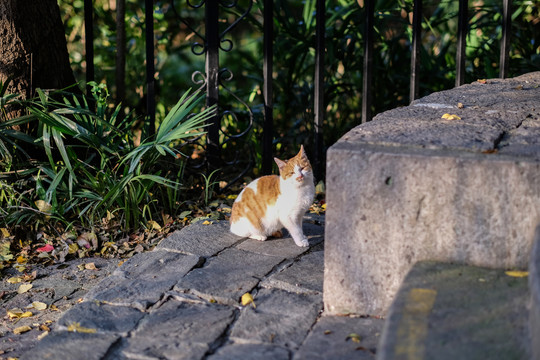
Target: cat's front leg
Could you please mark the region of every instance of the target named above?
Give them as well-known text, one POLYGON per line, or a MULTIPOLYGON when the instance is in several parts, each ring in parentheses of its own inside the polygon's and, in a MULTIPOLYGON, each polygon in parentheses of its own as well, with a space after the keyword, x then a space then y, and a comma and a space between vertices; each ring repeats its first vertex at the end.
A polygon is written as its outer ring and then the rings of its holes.
POLYGON ((289 232, 293 239, 296 245, 302 247, 308 247, 309 245, 308 240, 303 233, 302 226, 302 219, 300 216, 300 221, 294 221, 289 219, 285 219, 282 223, 289 232))

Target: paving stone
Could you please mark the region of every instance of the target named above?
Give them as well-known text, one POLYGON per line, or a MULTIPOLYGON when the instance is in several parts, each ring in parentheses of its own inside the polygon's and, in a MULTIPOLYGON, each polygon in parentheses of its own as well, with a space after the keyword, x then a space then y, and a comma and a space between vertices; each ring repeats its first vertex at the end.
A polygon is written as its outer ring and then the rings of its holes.
POLYGON ((105 279, 87 294, 85 300, 96 300, 112 304, 135 307, 142 310, 157 302, 166 291, 170 290, 179 279, 200 263, 201 259, 197 256, 181 254, 160 250, 138 254, 122 265, 122 269, 117 269, 111 276, 105 279))
POLYGON ((341 359, 370 360, 374 359, 378 342, 379 342, 382 331, 384 320, 380 318, 367 318, 340 316, 322 316, 313 328, 303 344, 295 354, 293 360, 341 359), (352 334, 358 334, 360 342, 354 342, 350 336, 352 334))
POLYGON ((183 291, 187 290, 201 297, 209 300, 211 299, 223 304, 238 305, 240 298, 244 293, 249 292, 259 283, 259 281, 284 259, 276 256, 268 256, 247 252, 233 248, 225 250, 215 257, 208 259, 203 268, 196 268, 178 282, 174 289, 178 291, 183 291))
POLYGON ((290 360, 290 355, 288 350, 282 347, 274 345, 256 343, 258 344, 244 344, 234 343, 232 344, 228 344, 222 347, 214 354, 206 358, 209 360, 236 360, 240 359, 259 360, 290 360))
POLYGON ((292 292, 315 292, 322 293, 323 289, 324 265, 324 251, 316 251, 303 256, 297 261, 282 271, 271 275, 261 283, 261 286, 269 288, 273 287, 292 292))
POLYGON ((532 347, 531 351, 533 359, 540 359, 540 342, 536 340, 540 338, 540 223, 536 229, 534 243, 529 269, 529 279, 530 301, 529 327, 530 329, 530 339, 534 339, 532 342, 532 347))
POLYGON ((231 333, 231 339, 236 342, 255 341, 280 345, 292 349, 297 349, 304 340, 308 332, 316 320, 322 307, 322 296, 310 294, 296 294, 277 289, 261 289, 254 298, 256 309, 249 305, 243 309, 239 318, 233 326, 231 333))
POLYGON ((80 333, 59 331, 51 333, 44 338, 32 349, 26 352, 21 356, 20 360, 45 360, 49 359, 76 360, 99 360, 103 358, 109 349, 119 338, 110 334, 95 334, 80 333))
POLYGON ((229 307, 217 304, 193 304, 169 300, 157 309, 151 311, 140 323, 136 330, 132 332, 132 336, 125 342, 126 346, 120 351, 128 358, 190 359, 200 359, 209 351, 212 345, 225 331, 234 318, 234 309, 229 307))
POLYGON ((213 256, 224 249, 231 246, 242 239, 229 231, 229 225, 228 221, 220 221, 207 225, 203 225, 202 222, 198 222, 173 233, 158 244, 156 249, 162 249, 176 251, 183 253, 207 257, 213 256))
POLYGON ((309 241, 310 247, 300 247, 295 244, 293 239, 289 236, 285 229, 285 237, 277 239, 270 238, 265 241, 261 241, 250 239, 246 240, 237 246, 238 249, 264 255, 284 257, 285 258, 294 258, 306 252, 311 247, 323 241, 324 227, 310 223, 304 222, 303 227, 304 233, 309 241))
POLYGON ((419 262, 414 266, 405 279, 390 310, 382 335, 378 353, 378 359, 385 360, 395 359, 400 357, 448 360, 461 359, 529 359, 528 313, 529 292, 527 288, 527 278, 509 276, 502 270, 434 262, 419 262))
POLYGON ((122 306, 117 306, 102 304, 96 301, 87 301, 77 305, 69 310, 59 319, 58 324, 60 330, 67 330, 67 326, 77 323, 86 328, 94 329, 101 333, 115 333, 125 335, 134 328, 137 324, 146 314, 134 308, 122 306))

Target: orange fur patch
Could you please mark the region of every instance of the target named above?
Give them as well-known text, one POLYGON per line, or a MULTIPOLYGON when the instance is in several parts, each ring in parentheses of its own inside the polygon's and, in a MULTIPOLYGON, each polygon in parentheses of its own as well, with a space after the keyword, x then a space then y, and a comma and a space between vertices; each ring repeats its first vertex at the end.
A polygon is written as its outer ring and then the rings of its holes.
POLYGON ((280 169, 280 174, 285 180, 294 175, 295 174, 294 169, 297 164, 300 168, 304 168, 311 171, 311 166, 307 156, 300 151, 296 156, 287 161, 285 165, 280 169))
POLYGON ((241 194, 241 199, 233 204, 230 222, 233 223, 243 217, 247 218, 254 227, 258 230, 262 230, 261 220, 265 215, 267 207, 275 203, 280 193, 279 177, 275 175, 270 175, 259 178, 256 192, 249 188, 245 188, 241 194))

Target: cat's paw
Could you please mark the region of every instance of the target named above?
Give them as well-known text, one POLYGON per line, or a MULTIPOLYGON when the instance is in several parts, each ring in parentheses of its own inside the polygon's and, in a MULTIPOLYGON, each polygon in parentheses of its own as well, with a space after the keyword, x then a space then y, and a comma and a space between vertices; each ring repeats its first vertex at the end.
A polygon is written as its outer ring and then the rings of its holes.
POLYGON ((303 239, 296 240, 296 239, 294 240, 297 246, 302 247, 308 247, 309 245, 308 239, 306 238, 301 238, 303 239))
POLYGON ((267 238, 267 236, 259 235, 251 235, 250 238, 256 240, 261 241, 265 241, 267 238))
POLYGON ((272 237, 277 238, 282 238, 283 236, 283 232, 280 230, 275 231, 272 235, 272 237))

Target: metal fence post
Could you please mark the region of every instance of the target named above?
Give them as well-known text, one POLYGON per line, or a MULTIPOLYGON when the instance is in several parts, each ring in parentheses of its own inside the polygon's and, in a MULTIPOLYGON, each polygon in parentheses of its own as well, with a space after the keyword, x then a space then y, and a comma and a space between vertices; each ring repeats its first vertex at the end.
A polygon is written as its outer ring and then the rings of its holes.
POLYGON ((155 80, 154 75, 155 71, 154 58, 154 27, 153 4, 153 0, 145 0, 145 27, 146 35, 145 33, 146 47, 146 75, 147 91, 146 98, 148 122, 150 133, 155 133, 155 80))
POLYGON ((456 79, 455 86, 461 86, 465 81, 465 72, 466 50, 466 39, 468 32, 468 0, 459 0, 458 25, 458 39, 456 59, 456 79))
POLYGON ((316 5, 316 49, 315 66, 314 89, 314 143, 315 147, 314 162, 314 172, 315 178, 319 180, 323 179, 325 166, 324 153, 323 128, 324 116, 324 63, 325 41, 325 0, 317 0, 316 5))
POLYGON ((419 59, 421 43, 422 17, 422 0, 414 0, 413 17, 413 25, 411 64, 410 92, 410 100, 411 102, 418 97, 419 89, 419 76, 418 72, 419 68, 419 59))
POLYGON ((273 68, 273 0, 264 0, 264 11, 263 40, 264 53, 263 66, 263 80, 264 112, 263 135, 262 160, 262 174, 269 174, 272 172, 273 128, 273 80, 272 76, 273 68))
POLYGON ((369 122, 372 118, 372 110, 371 112, 372 98, 371 91, 373 67, 373 45, 374 23, 374 0, 365 0, 365 24, 364 47, 363 78, 362 103, 362 114, 361 123, 369 122))
POLYGON ((503 13, 502 34, 500 52, 500 72, 499 74, 500 78, 505 78, 508 76, 509 68, 509 57, 510 45, 511 23, 511 0, 503 0, 503 13))
MULTIPOLYGON (((218 104, 219 94, 219 30, 218 26, 219 16, 219 0, 207 0, 205 3, 205 30, 206 64, 205 66, 207 86, 206 105, 208 107, 218 104)), ((214 168, 218 166, 220 160, 219 149, 219 138, 220 118, 218 112, 207 121, 210 125, 207 129, 208 133, 207 138, 207 149, 209 165, 214 168)))
POLYGON ((85 47, 86 69, 86 83, 94 81, 95 77, 94 72, 94 57, 93 40, 94 42, 93 33, 93 0, 84 0, 84 8, 85 30, 85 47))

